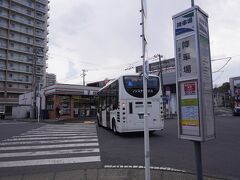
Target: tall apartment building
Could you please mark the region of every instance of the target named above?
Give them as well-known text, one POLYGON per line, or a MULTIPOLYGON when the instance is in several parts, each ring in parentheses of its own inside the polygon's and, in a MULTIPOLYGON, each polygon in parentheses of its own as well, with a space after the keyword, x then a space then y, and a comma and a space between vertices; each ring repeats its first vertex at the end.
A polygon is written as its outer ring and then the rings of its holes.
POLYGON ((12 107, 18 104, 18 96, 23 93, 33 91, 39 83, 43 83, 45 77, 47 54, 48 49, 47 45, 48 41, 47 37, 48 33, 47 26, 48 28, 48 10, 49 12, 48 0, 0 0, 0 106, 4 107, 7 115, 11 115, 12 107))
POLYGON ((52 73, 46 73, 46 87, 56 84, 56 75, 52 73))

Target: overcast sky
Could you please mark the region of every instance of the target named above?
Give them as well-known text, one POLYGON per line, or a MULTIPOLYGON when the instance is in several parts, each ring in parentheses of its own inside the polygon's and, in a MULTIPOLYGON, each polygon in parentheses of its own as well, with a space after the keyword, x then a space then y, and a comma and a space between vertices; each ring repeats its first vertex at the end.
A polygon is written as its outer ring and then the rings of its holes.
MULTIPOLYGON (((141 20, 140 11, 140 0, 50 0, 49 53, 48 67, 47 72, 56 74, 58 83, 82 84, 82 69, 88 70, 86 77, 86 83, 102 80, 106 78, 113 78, 123 74, 133 73, 133 69, 128 71, 123 70, 132 65, 138 65, 142 63, 140 57, 142 53, 141 38, 140 39, 141 29, 139 24, 141 20)), ((229 80, 229 77, 240 76, 240 10, 240 0, 195 0, 195 4, 200 6, 209 16, 210 42, 212 59, 227 57, 232 57, 228 64, 218 73, 213 73, 213 84, 219 85, 229 80)), ((148 56, 151 57, 156 54, 162 54, 165 59, 174 57, 174 45, 172 16, 190 7, 192 0, 147 0, 147 7, 148 13, 147 20, 148 56)), ((226 60, 212 62, 212 66, 213 72, 221 68, 227 62, 227 58, 226 60)))

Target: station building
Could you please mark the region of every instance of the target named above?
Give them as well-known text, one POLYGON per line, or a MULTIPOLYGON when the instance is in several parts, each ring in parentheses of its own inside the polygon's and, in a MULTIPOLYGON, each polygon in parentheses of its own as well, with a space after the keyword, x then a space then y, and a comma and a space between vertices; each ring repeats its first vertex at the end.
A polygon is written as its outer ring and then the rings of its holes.
POLYGON ((41 105, 42 103, 42 108, 44 108, 48 114, 48 119, 53 119, 57 118, 57 107, 60 108, 60 118, 63 119, 69 119, 85 117, 94 117, 96 116, 97 108, 97 104, 96 99, 97 93, 100 88, 96 87, 92 87, 80 85, 60 84, 56 84, 51 86, 47 87, 43 90, 43 95, 41 105))
POLYGON ((40 111, 40 119, 54 119, 58 118, 58 112, 60 112, 60 119, 72 119, 77 118, 79 119, 89 117, 96 117, 97 109, 97 93, 100 88, 98 87, 93 87, 80 85, 64 84, 55 84, 50 86, 49 86, 42 89, 41 92, 37 92, 35 97, 33 92, 26 93, 19 96, 19 105, 13 108, 13 118, 34 118, 34 111, 35 111, 37 115, 40 111), (36 104, 36 110, 34 110, 34 100, 35 98, 36 104))

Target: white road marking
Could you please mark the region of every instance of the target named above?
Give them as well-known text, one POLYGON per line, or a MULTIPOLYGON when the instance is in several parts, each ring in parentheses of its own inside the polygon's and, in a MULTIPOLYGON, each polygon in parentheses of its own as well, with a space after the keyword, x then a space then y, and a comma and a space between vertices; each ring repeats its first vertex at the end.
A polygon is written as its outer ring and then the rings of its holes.
POLYGON ((82 144, 76 143, 78 144, 65 144, 49 145, 33 146, 18 146, 4 147, 0 147, 0 151, 11 150, 19 150, 34 149, 41 149, 54 148, 58 148, 73 147, 80 147, 95 146, 99 146, 99 144, 97 143, 80 143, 82 144))
MULTIPOLYGON (((35 130, 27 131, 29 132, 82 132, 82 130, 63 130, 65 129, 61 130, 55 130, 57 129, 53 130, 50 130, 39 129, 35 130)), ((87 131, 83 131, 86 132, 96 132, 96 130, 89 130, 87 131)))
POLYGON ((24 137, 62 137, 77 136, 82 136, 80 135, 85 136, 92 136, 97 134, 77 134, 73 133, 75 134, 35 134, 37 135, 33 134, 35 135, 29 134, 23 134, 19 136, 13 136, 13 138, 24 137))
MULTIPOLYGON (((145 166, 129 165, 104 165, 104 168, 113 168, 111 169, 126 168, 140 169, 144 169, 145 167, 145 166)), ((185 170, 181 170, 169 167, 155 167, 151 166, 150 169, 159 170, 171 171, 176 172, 186 172, 185 170)))
POLYGON ((91 162, 99 162, 100 160, 100 156, 89 156, 87 157, 82 157, 64 158, 46 159, 29 160, 15 161, 11 161, 1 162, 0 164, 0 168, 11 167, 28 166, 48 165, 66 164, 82 163, 91 162))
POLYGON ((51 155, 66 154, 70 154, 87 153, 98 153, 100 152, 99 148, 89 148, 87 149, 74 149, 62 150, 46 151, 27 152, 11 153, 0 153, 0 158, 8 158, 13 157, 34 156, 42 156, 51 155))
POLYGON ((12 145, 23 145, 32 144, 36 145, 41 144, 46 144, 61 143, 66 143, 70 142, 68 143, 72 142, 71 143, 75 142, 73 143, 78 142, 94 142, 99 140, 96 138, 94 139, 82 139, 66 140, 56 140, 40 141, 28 141, 12 142, 8 142, 0 143, 1 146, 12 145))
POLYGON ((53 127, 49 127, 43 126, 44 127, 36 128, 37 129, 52 130, 56 130, 58 129, 62 130, 60 129, 74 130, 92 130, 97 128, 95 127, 80 127, 82 126, 77 127, 73 126, 69 127, 61 127, 57 126, 53 127))
POLYGON ((22 141, 26 141, 37 140, 35 141, 40 140, 53 140, 57 139, 55 140, 60 139, 64 140, 67 139, 82 139, 87 138, 85 139, 90 138, 97 138, 97 136, 75 136, 59 137, 39 137, 33 138, 29 137, 21 138, 21 136, 18 137, 20 138, 16 138, 6 139, 2 141, 7 142, 22 141))
POLYGON ((73 124, 65 126, 57 125, 49 125, 43 126, 39 128, 33 129, 14 137, 4 140, 0 144, 0 168, 13 167, 46 165, 63 164, 86 163, 93 162, 97 162, 101 161, 99 153, 100 153, 98 138, 95 125, 88 125, 86 126, 73 124), (61 157, 53 158, 52 155, 57 155, 61 157), (41 157, 45 159, 39 159, 38 156, 43 156, 41 157), (74 153, 76 157, 71 157, 74 153), (32 159, 26 159, 27 157, 32 159), (61 156, 66 156, 62 158, 61 156), (17 160, 21 158, 22 156, 21 160, 17 160))
POLYGON ((30 134, 35 135, 40 134, 38 135, 45 134, 74 134, 72 133, 77 134, 91 134, 95 133, 96 134, 95 132, 50 132, 43 131, 39 132, 27 132, 22 134, 30 134))
POLYGON ((19 124, 25 124, 30 122, 0 122, 0 125, 6 125, 19 124))
POLYGON ((87 130, 85 129, 90 130, 97 128, 94 126, 90 127, 76 126, 74 125, 72 126, 65 127, 67 126, 63 127, 65 126, 43 126, 38 128, 41 129, 68 129, 83 130, 87 130))

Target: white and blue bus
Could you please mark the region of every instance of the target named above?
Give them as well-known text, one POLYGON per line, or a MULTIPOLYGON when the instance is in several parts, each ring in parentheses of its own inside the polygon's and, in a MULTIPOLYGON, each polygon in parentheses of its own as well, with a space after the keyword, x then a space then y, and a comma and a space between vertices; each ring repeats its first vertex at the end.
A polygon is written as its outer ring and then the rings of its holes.
MULTIPOLYGON (((115 133, 131 132, 144 131, 144 115, 143 92, 143 76, 137 75, 124 75, 115 80, 111 81, 98 92, 98 110, 97 117, 98 125, 109 128, 115 133)), ((150 75, 147 84, 148 84, 147 91, 148 96, 147 100, 148 120, 149 132, 164 129, 163 112, 162 93, 159 78, 158 76, 150 75)))

